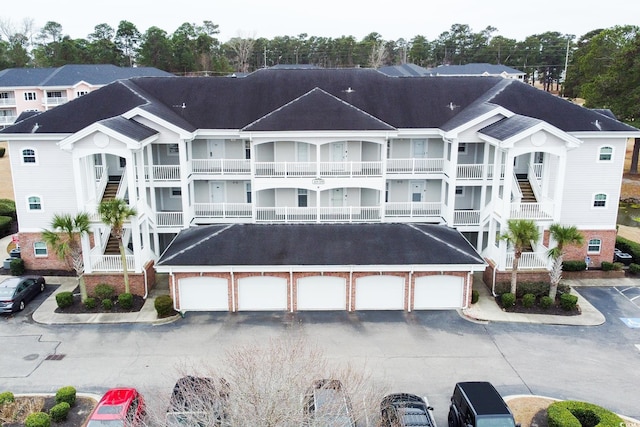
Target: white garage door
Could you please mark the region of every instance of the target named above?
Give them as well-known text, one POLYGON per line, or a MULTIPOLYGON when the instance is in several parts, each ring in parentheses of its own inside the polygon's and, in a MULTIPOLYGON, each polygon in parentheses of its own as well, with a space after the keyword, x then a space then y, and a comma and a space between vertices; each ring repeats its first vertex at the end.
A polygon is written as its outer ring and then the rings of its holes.
POLYGON ((243 278, 238 280, 238 311, 271 310, 287 310, 287 279, 269 276, 255 277, 243 278))
POLYGON ((178 283, 178 287, 180 307, 180 311, 229 311, 228 281, 222 278, 202 277, 181 278, 178 283))
POLYGON ((369 276, 356 279, 356 289, 355 306, 356 310, 404 310, 405 284, 404 277, 376 275, 378 276, 369 276))
POLYGON ((417 277, 415 281, 414 300, 414 310, 427 309, 438 309, 461 308, 463 305, 463 298, 464 280, 462 277, 443 275, 438 275, 434 276, 417 277))
POLYGON ((346 282, 345 278, 324 276, 303 277, 297 281, 297 308, 299 311, 306 310, 346 310, 346 282))

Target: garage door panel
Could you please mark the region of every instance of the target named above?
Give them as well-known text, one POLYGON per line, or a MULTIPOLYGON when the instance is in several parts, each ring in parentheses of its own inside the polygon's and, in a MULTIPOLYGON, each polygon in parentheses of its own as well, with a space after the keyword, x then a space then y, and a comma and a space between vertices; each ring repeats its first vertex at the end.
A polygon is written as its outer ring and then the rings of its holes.
POLYGON ((238 311, 278 311, 287 309, 287 280, 283 278, 266 276, 243 278, 238 280, 238 311))
POLYGON ((299 279, 297 282, 297 308, 299 311, 310 310, 346 310, 346 281, 344 278, 327 276, 312 276, 299 279))
POLYGON ((356 310, 404 310, 405 292, 405 277, 376 275, 372 276, 361 277, 356 280, 356 299, 355 306, 356 310))
POLYGON ((438 275, 434 276, 416 277, 414 291, 414 310, 427 309, 443 309, 460 308, 463 306, 464 284, 464 279, 457 276, 438 275))
POLYGON ((181 311, 229 311, 228 280, 223 278, 201 277, 192 277, 190 278, 183 278, 178 281, 179 302, 181 311))

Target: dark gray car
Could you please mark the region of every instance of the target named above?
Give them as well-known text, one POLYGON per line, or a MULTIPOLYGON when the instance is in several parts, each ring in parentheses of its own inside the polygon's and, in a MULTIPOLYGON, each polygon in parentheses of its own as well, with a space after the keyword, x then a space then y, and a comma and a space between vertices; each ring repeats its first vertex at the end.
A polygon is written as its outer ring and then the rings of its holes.
POLYGON ((45 279, 41 276, 23 276, 19 277, 11 277, 6 279, 0 283, 0 313, 9 313, 23 310, 28 302, 32 300, 37 295, 45 290, 46 284, 45 279))

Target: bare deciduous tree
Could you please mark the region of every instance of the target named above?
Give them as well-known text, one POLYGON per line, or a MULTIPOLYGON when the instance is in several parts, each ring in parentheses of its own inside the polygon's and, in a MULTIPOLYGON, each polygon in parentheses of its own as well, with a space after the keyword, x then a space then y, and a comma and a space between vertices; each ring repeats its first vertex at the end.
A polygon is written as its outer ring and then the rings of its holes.
POLYGON ((251 37, 243 37, 239 36, 231 39, 225 44, 230 48, 234 55, 234 60, 236 71, 244 73, 249 72, 249 61, 253 52, 255 42, 255 38, 251 37))

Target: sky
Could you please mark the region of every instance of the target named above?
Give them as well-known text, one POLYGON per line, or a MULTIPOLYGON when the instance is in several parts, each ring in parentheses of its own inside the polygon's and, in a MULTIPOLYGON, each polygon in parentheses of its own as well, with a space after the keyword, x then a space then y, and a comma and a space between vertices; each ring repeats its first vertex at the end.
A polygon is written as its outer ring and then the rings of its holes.
POLYGON ((103 2, 58 0, 15 1, 0 13, 0 23, 10 23, 19 33, 24 19, 33 19, 36 32, 48 21, 60 23, 64 34, 74 38, 87 38, 96 25, 105 23, 116 29, 121 20, 132 22, 142 34, 150 27, 156 26, 171 34, 181 25, 186 22, 198 25, 207 20, 219 25, 218 39, 223 42, 235 37, 270 39, 277 36, 295 36, 304 33, 310 36, 332 37, 353 36, 358 40, 373 32, 379 33, 384 40, 410 39, 419 34, 432 41, 455 24, 468 24, 472 32, 479 32, 491 25, 498 29, 494 34, 521 41, 531 35, 552 31, 575 35, 577 39, 591 30, 619 25, 640 25, 640 0, 563 0, 554 2, 487 0, 399 0, 317 0, 313 1, 271 0, 170 0, 111 0, 103 2))

